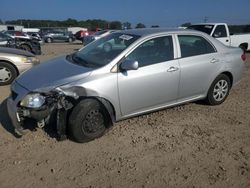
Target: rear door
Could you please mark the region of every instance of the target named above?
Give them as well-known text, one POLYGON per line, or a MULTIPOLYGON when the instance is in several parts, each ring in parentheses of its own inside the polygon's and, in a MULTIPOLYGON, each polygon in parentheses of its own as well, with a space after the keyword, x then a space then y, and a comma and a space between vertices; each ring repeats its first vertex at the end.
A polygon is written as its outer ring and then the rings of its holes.
POLYGON ((172 36, 165 36, 161 37, 156 37, 148 40, 144 42, 132 51, 126 58, 127 59, 138 61, 139 65, 139 70, 131 70, 123 72, 118 72, 118 88, 120 100, 120 104, 121 112, 123 116, 130 115, 142 112, 163 106, 169 103, 176 101, 178 92, 179 78, 180 73, 178 60, 174 60, 174 54, 173 41, 172 36))
POLYGON ((214 46, 208 40, 201 36, 193 35, 178 35, 178 40, 180 45, 181 57, 179 60, 181 72, 180 81, 179 93, 179 97, 178 97, 180 101, 187 100, 198 97, 205 94, 212 80, 216 77, 217 71, 219 71, 221 66, 221 61, 223 61, 220 54, 218 54, 214 46))

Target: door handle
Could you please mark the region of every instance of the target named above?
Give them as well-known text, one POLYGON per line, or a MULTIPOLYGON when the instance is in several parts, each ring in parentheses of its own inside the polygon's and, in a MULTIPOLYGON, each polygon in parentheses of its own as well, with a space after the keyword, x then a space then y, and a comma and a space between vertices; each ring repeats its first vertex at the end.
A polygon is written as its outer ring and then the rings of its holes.
POLYGON ((179 68, 177 67, 172 67, 174 66, 170 67, 167 71, 168 72, 173 72, 179 70, 179 68))
POLYGON ((210 62, 211 63, 215 63, 219 62, 219 59, 217 59, 213 58, 210 62))

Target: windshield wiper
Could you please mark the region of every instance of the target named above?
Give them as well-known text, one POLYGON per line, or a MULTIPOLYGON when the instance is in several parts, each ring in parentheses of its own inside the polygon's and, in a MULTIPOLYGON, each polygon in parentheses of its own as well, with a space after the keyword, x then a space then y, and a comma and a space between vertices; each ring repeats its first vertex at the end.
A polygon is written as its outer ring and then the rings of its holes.
POLYGON ((74 54, 73 53, 71 57, 72 59, 75 63, 80 64, 84 66, 91 67, 98 67, 100 66, 96 64, 91 62, 91 63, 87 61, 81 57, 79 56, 75 53, 74 54))

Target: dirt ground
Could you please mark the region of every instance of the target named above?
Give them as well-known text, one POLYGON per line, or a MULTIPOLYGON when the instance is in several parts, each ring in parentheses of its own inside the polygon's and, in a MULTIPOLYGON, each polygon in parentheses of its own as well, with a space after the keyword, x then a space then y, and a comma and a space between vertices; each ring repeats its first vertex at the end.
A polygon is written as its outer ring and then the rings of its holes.
MULTIPOLYGON (((226 102, 219 106, 208 106, 201 103, 191 103, 181 106, 149 114, 116 123, 103 137, 88 143, 80 144, 68 140, 59 142, 50 134, 40 129, 29 133, 21 138, 15 138, 6 110, 6 99, 9 94, 9 86, 0 87, 0 168, 0 188, 19 187, 24 188, 43 187, 63 188, 70 187, 151 187, 193 187, 232 187, 239 188, 250 187, 250 68, 248 60, 246 71, 242 80, 232 91, 226 102)), ((43 48, 43 55, 38 57, 43 61, 55 56, 72 52, 82 46, 81 44, 65 44, 46 44, 43 48)))

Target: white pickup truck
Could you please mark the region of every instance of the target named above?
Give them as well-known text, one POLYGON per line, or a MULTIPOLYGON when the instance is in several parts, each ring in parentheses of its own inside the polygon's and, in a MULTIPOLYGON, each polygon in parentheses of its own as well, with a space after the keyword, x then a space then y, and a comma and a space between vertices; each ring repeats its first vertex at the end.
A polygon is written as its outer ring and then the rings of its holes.
POLYGON ((220 41, 224 44, 228 46, 239 47, 247 51, 248 50, 250 50, 250 33, 248 34, 236 34, 230 33, 228 25, 224 23, 202 23, 198 24, 195 24, 188 27, 187 29, 192 29, 204 32, 212 36, 220 41))

